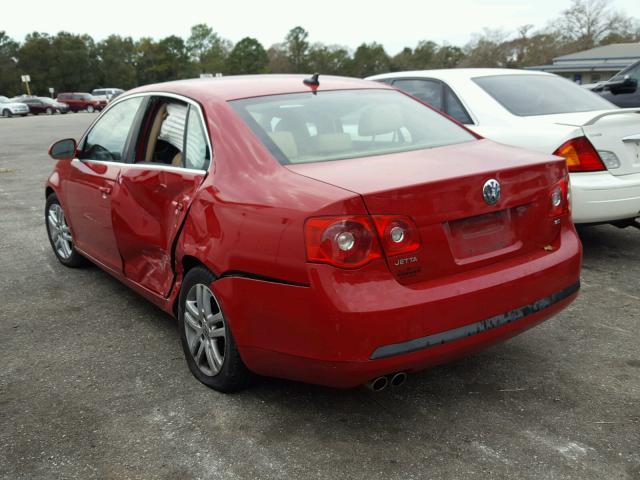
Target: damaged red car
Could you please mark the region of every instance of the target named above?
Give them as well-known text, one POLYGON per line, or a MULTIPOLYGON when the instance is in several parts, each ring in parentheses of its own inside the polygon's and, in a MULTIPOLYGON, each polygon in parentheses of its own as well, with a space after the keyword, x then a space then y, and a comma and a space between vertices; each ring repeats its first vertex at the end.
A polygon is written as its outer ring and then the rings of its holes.
POLYGON ((189 369, 199 381, 219 391, 233 391, 245 386, 252 373, 344 388, 368 384, 375 390, 402 383, 407 374, 460 357, 523 332, 559 312, 578 295, 582 248, 570 218, 569 185, 565 159, 501 145, 482 138, 410 96, 378 83, 335 77, 278 76, 274 75, 191 80, 140 87, 112 101, 79 141, 64 139, 51 146, 50 155, 58 160, 46 186, 46 226, 55 255, 65 266, 76 267, 91 261, 179 320, 181 342, 189 369))

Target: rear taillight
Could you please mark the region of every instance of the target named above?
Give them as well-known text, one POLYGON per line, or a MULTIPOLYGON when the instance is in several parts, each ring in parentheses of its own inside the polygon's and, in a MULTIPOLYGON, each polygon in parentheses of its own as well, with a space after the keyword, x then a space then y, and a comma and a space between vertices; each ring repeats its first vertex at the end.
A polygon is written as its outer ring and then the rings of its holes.
POLYGON ((420 249, 420 240, 417 228, 413 220, 405 216, 390 216, 374 215, 373 218, 384 251, 387 256, 392 256, 409 253, 420 249))
POLYGON ((378 240, 370 216, 340 216, 338 217, 320 217, 308 219, 305 225, 305 237, 307 257, 308 261, 318 263, 325 263, 342 268, 358 268, 382 256, 378 240))
POLYGON ((551 190, 549 197, 549 217, 558 217, 570 213, 570 184, 568 176, 564 178, 557 182, 551 190))
POLYGON ((604 171, 606 168, 599 155, 589 140, 585 136, 572 139, 566 142, 557 149, 554 154, 565 158, 570 172, 581 172, 604 171))
POLYGON ((305 226, 305 238, 307 257, 309 262, 329 264, 341 268, 358 268, 377 258, 381 258, 383 250, 388 257, 412 252, 420 249, 420 240, 417 228, 413 220, 405 216, 374 215, 370 216, 357 216, 316 217, 307 220, 305 226))

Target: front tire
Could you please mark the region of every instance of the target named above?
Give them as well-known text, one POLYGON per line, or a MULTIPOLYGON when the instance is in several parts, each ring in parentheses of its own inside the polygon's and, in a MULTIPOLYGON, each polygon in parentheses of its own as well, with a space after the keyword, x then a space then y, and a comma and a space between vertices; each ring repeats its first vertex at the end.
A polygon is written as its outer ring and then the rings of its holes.
POLYGON ((54 113, 52 109, 51 108, 47 108, 45 111, 46 114, 48 115, 52 115, 54 113))
POLYGON ((182 286, 179 299, 178 320, 182 348, 190 371, 198 380, 207 386, 218 391, 227 393, 245 388, 251 375, 242 361, 229 325, 218 300, 210 288, 216 277, 204 267, 195 267, 186 274, 182 286))
POLYGON ((73 268, 83 266, 87 261, 75 249, 71 232, 66 221, 66 217, 57 197, 55 194, 51 194, 46 198, 45 213, 45 219, 48 237, 53 250, 57 258, 63 265, 73 268))
POLYGON ((89 105, 86 110, 87 110, 88 113, 93 113, 95 110, 93 106, 89 105))

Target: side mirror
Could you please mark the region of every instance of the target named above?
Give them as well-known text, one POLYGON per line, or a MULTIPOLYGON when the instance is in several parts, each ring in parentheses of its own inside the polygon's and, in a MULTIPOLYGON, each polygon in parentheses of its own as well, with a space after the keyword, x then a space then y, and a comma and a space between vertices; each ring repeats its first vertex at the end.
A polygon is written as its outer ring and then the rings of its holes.
POLYGON ((74 158, 76 154, 77 145, 75 139, 64 139, 56 142, 50 146, 49 150, 49 154, 53 159, 58 160, 70 160, 74 158))
POLYGON ((638 84, 637 80, 626 75, 625 77, 617 80, 613 82, 609 82, 608 87, 612 94, 616 95, 617 94, 633 93, 637 90, 638 84))

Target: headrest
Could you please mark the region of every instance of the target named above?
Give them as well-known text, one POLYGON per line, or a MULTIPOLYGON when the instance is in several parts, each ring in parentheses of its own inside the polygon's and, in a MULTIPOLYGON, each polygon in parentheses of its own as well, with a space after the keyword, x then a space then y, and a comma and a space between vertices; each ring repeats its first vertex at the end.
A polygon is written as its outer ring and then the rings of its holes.
POLYGON ((397 130, 403 126, 403 118, 402 114, 397 107, 389 105, 371 106, 364 110, 360 118, 358 129, 358 136, 370 136, 383 134, 393 132, 397 130))
POLYGON ((268 133, 270 138, 283 153, 288 159, 292 159, 296 158, 298 154, 298 149, 294 137, 292 133, 287 131, 282 131, 280 132, 272 132, 268 133))
POLYGON ((331 133, 327 134, 319 134, 309 138, 310 150, 316 153, 323 155, 349 151, 352 147, 352 141, 351 136, 345 133, 331 133))

